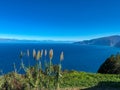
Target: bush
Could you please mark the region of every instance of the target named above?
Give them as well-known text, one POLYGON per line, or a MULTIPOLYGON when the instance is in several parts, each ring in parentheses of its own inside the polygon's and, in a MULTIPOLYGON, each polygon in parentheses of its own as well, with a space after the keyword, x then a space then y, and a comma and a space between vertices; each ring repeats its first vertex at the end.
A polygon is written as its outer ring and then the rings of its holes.
POLYGON ((100 67, 98 71, 98 73, 109 74, 120 74, 120 55, 118 52, 116 55, 112 55, 108 58, 106 60, 100 67))

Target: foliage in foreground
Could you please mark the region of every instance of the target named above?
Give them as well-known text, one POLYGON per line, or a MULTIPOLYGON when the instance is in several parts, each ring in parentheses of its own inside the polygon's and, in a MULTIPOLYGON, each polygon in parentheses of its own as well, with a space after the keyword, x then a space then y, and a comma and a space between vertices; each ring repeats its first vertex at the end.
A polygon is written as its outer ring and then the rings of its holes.
MULTIPOLYGON (((71 88, 76 87, 91 87, 98 86, 100 84, 99 88, 100 87, 107 87, 120 88, 120 75, 110 74, 102 74, 88 73, 84 72, 70 71, 66 71, 62 72, 62 78, 60 80, 60 88, 64 88, 71 87, 71 88)), ((8 74, 7 74, 3 76, 0 77, 0 90, 3 89, 1 90, 6 90, 5 86, 6 88, 6 86, 10 88, 13 88, 11 89, 6 89, 9 90, 41 90, 41 89, 30 87, 29 83, 31 82, 28 80, 29 79, 24 76, 26 75, 22 75, 15 73, 10 73, 8 74), (7 80, 7 84, 6 82, 7 80)), ((47 78, 45 78, 44 77, 43 82, 46 82, 47 78)), ((49 84, 52 84, 52 80, 51 83, 49 84)), ((51 90, 50 89, 47 89, 47 90, 51 90)), ((46 88, 42 89, 45 90, 45 89, 46 88)), ((55 89, 51 89, 52 90, 53 90, 55 89)))
POLYGON ((30 62, 28 67, 25 66, 23 62, 23 57, 29 57, 30 55, 30 53, 28 49, 27 52, 22 52, 21 50, 20 57, 21 61, 21 65, 20 69, 23 69, 25 72, 25 74, 21 75, 23 74, 18 74, 18 68, 17 70, 15 63, 14 66, 14 72, 10 73, 11 74, 3 75, 2 78, 4 79, 1 79, 0 88, 3 90, 31 90, 35 89, 38 90, 45 89, 54 90, 59 89, 60 80, 61 76, 61 62, 64 58, 64 55, 62 51, 60 55, 60 60, 59 64, 55 65, 54 66, 52 62, 53 54, 53 49, 50 49, 49 54, 49 61, 46 61, 47 51, 48 50, 43 51, 43 48, 40 52, 40 50, 36 51, 37 50, 33 49, 33 54, 32 52, 33 58, 36 62, 37 63, 33 66, 30 66, 30 62), (44 54, 44 64, 41 64, 41 61, 43 57, 44 54))
POLYGON ((65 73, 63 74, 62 81, 64 83, 61 83, 61 87, 91 87, 98 86, 98 84, 102 83, 100 84, 107 83, 105 84, 100 86, 100 87, 104 86, 117 87, 115 88, 120 87, 120 82, 119 84, 120 80, 120 75, 112 74, 106 74, 92 73, 81 72, 75 71, 71 71, 73 72, 65 73), (110 82, 116 83, 114 85, 110 85, 112 84, 110 82))
POLYGON ((106 60, 100 67, 98 71, 98 73, 109 74, 120 74, 120 55, 118 52, 116 55, 112 55, 108 58, 106 60))

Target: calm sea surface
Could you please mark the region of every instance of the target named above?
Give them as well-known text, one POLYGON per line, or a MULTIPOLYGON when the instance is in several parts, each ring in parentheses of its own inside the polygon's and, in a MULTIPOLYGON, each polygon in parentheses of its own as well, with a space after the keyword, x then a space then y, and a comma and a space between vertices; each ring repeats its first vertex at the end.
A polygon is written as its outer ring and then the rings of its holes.
MULTIPOLYGON (((13 63, 15 63, 18 70, 20 66, 20 59, 19 57, 20 51, 26 52, 27 49, 31 50, 30 51, 30 57, 24 57, 23 60, 24 64, 27 66, 30 61, 31 66, 35 64, 35 60, 32 59, 32 50, 34 49, 38 50, 45 49, 50 50, 52 48, 54 50, 53 63, 57 64, 58 62, 59 64, 59 59, 61 51, 65 52, 64 53, 64 59, 62 63, 62 69, 75 70, 90 72, 97 72, 97 71, 100 66, 106 59, 108 57, 112 54, 117 54, 115 53, 120 52, 120 49, 118 48, 102 46, 95 46, 85 45, 67 44, 42 44, 38 43, 30 44, 31 43, 25 44, 26 43, 22 44, 4 43, 0 43, 0 70, 1 70, 5 73, 15 70, 13 68, 13 63)), ((43 56, 42 61, 44 61, 44 57, 43 56)), ((19 71, 22 72, 22 71, 23 70, 19 71)), ((48 56, 47 59, 48 61, 48 56)))

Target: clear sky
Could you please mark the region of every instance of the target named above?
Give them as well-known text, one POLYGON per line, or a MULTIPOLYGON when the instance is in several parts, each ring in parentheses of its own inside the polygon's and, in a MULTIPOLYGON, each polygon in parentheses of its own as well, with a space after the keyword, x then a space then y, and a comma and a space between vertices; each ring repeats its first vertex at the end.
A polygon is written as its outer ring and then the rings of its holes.
POLYGON ((120 0, 0 0, 0 38, 12 38, 25 39, 50 40, 77 40, 90 39, 96 37, 113 35, 120 34, 120 0))

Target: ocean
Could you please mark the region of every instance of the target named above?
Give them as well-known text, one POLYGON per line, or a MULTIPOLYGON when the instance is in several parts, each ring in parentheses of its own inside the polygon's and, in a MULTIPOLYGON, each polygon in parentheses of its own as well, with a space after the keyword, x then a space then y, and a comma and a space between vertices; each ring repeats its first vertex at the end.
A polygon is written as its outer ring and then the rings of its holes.
MULTIPOLYGON (((21 64, 20 57, 19 58, 20 54, 21 51, 26 52, 28 48, 30 51, 30 57, 25 56, 23 57, 23 61, 26 66, 28 66, 28 63, 30 63, 30 65, 35 65, 36 61, 32 58, 32 50, 35 49, 36 51, 39 50, 43 49, 44 51, 46 48, 48 52, 51 48, 55 51, 54 52, 53 59, 52 60, 54 64, 59 64, 60 54, 63 50, 64 54, 64 60, 62 62, 62 70, 76 70, 80 71, 91 72, 96 73, 101 64, 107 59, 105 58, 107 58, 113 54, 117 54, 115 53, 120 52, 120 48, 111 47, 105 46, 85 45, 74 44, 68 43, 49 43, 0 43, 0 71, 4 72, 2 73, 7 73, 12 71, 14 70, 13 63, 15 63, 17 69, 19 70, 20 64, 21 64)), ((44 57, 42 57, 41 61, 44 62, 44 57)), ((49 61, 49 54, 47 57, 47 61, 49 61)), ((22 70, 18 71, 21 72, 22 72, 22 70)))

